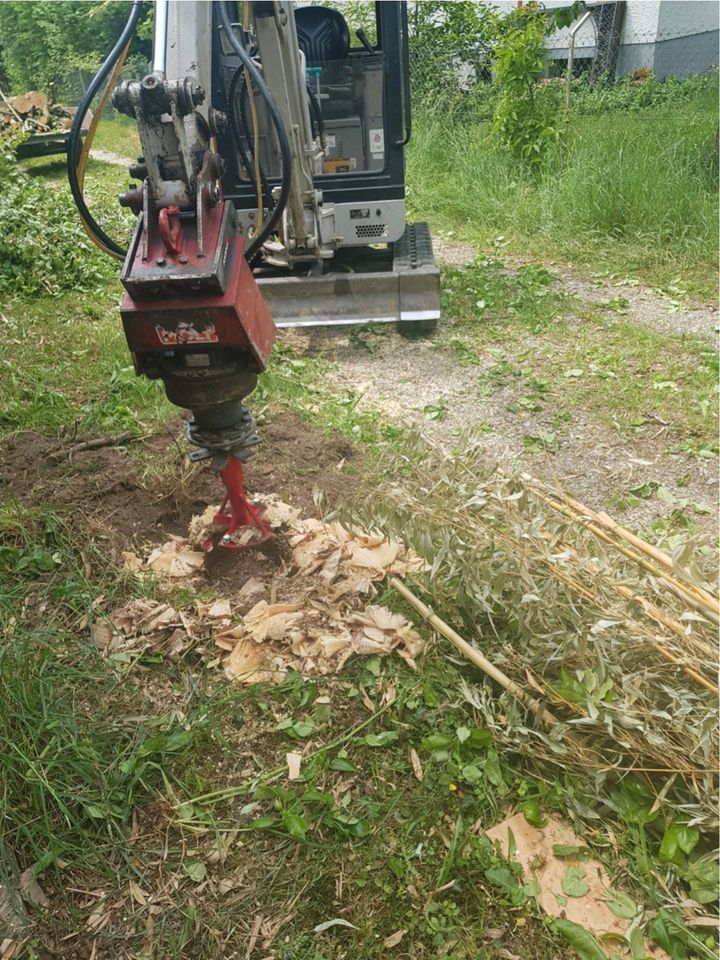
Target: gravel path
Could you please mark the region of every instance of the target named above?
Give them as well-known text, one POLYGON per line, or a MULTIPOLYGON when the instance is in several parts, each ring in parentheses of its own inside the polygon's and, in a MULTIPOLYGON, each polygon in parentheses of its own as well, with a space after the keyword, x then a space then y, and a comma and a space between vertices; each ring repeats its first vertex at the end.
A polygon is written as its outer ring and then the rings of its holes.
MULTIPOLYGON (((717 462, 666 453, 673 440, 668 435, 669 425, 658 422, 657 428, 635 438, 622 437, 594 420, 590 413, 575 405, 571 422, 558 426, 552 400, 539 411, 517 411, 516 401, 527 389, 513 382, 496 387, 489 396, 483 387, 483 372, 504 355, 501 346, 478 366, 460 366, 455 355, 433 340, 407 341, 392 331, 372 338, 372 353, 358 346, 342 328, 322 330, 285 332, 284 339, 302 354, 321 356, 332 363, 331 381, 338 390, 351 389, 361 395, 360 408, 376 411, 400 423, 419 427, 431 440, 456 449, 464 431, 480 432, 490 460, 506 466, 515 465, 544 478, 560 481, 578 498, 594 508, 607 509, 627 525, 640 529, 672 510, 668 504, 652 497, 623 512, 614 498, 647 481, 659 481, 676 497, 709 506, 717 502, 717 462), (528 450, 526 437, 553 432, 558 448, 551 453, 528 450), (432 418, 441 409, 441 418, 432 418)), ((628 317, 648 326, 710 336, 716 319, 709 309, 670 312, 667 303, 650 291, 632 287, 598 287, 569 274, 557 282, 587 303, 624 295, 629 301, 628 317)), ((440 241, 435 245, 438 261, 460 265, 470 262, 478 254, 471 246, 440 241)), ((541 339, 528 334, 522 349, 540 352, 541 339)), ((710 533, 714 528, 714 518, 699 514, 692 517, 710 533)))
POLYGON ((92 149, 91 154, 92 159, 127 168, 133 161, 132 159, 120 155, 103 149, 92 149))

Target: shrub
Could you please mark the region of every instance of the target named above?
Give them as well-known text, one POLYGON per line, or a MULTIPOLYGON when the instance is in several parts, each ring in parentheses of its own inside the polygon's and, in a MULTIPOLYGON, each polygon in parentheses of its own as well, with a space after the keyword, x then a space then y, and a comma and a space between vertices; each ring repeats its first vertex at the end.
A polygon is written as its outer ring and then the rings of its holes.
POLYGON ((11 143, 0 143, 0 293, 12 297, 25 298, 45 295, 58 296, 67 291, 94 292, 101 288, 116 271, 116 262, 99 251, 85 234, 77 211, 68 190, 59 188, 38 177, 32 177, 17 164, 11 143))
POLYGON ((614 81, 603 78, 590 85, 586 76, 573 80, 571 92, 571 112, 576 115, 603 115, 611 112, 644 113, 661 110, 665 113, 679 114, 690 109, 694 114, 701 110, 717 111, 718 71, 714 70, 704 74, 682 78, 671 77, 661 81, 656 79, 653 72, 640 81, 629 75, 614 81))
POLYGON ((501 93, 494 115, 493 123, 501 138, 516 158, 535 166, 542 164, 549 148, 559 138, 559 100, 555 88, 538 84, 538 79, 545 68, 546 60, 545 42, 547 29, 546 24, 540 17, 531 15, 508 31, 497 52, 496 65, 496 77, 501 93))

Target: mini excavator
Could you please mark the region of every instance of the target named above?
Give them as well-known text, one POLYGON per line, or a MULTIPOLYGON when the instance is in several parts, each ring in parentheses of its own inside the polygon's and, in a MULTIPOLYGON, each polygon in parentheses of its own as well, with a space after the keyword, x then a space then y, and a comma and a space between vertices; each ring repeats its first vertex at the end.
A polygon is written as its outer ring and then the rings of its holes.
POLYGON ((376 1, 374 37, 359 29, 353 37, 341 10, 327 5, 299 6, 287 0, 155 0, 152 70, 141 80, 117 80, 141 13, 141 0, 134 0, 126 27, 80 103, 68 144, 68 180, 87 232, 108 253, 123 260, 121 317, 137 375, 162 380, 170 402, 191 412, 187 428, 193 460, 206 459, 225 484, 226 498, 215 521, 225 531, 217 546, 234 549, 257 544, 269 535, 258 510, 245 496, 243 466, 259 442, 254 421, 244 402, 268 363, 277 328, 393 322, 405 334, 432 332, 439 316, 439 280, 427 224, 405 222, 404 152, 411 130, 407 12, 405 2, 376 1), (80 130, 87 107, 103 87, 116 110, 136 121, 142 153, 129 169, 134 182, 119 200, 138 217, 127 252, 103 231, 88 209, 81 191, 89 143, 82 144, 80 130))

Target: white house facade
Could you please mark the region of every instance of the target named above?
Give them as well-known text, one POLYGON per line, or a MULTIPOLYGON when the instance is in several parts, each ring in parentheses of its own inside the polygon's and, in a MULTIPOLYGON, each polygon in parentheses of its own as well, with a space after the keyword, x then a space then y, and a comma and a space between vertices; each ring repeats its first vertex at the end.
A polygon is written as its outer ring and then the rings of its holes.
MULTIPOLYGON (((593 17, 576 32, 574 59, 580 71, 603 50, 616 76, 630 74, 641 68, 653 70, 658 79, 704 73, 718 66, 720 18, 720 4, 715 0, 626 0, 622 2, 587 3, 587 9, 593 10, 593 17)), ((550 60, 567 61, 570 30, 565 28, 549 37, 548 49, 550 60)), ((570 5, 572 0, 546 0, 544 6, 549 9, 570 5)), ((515 8, 518 3, 500 0, 493 5, 506 11, 515 8)))

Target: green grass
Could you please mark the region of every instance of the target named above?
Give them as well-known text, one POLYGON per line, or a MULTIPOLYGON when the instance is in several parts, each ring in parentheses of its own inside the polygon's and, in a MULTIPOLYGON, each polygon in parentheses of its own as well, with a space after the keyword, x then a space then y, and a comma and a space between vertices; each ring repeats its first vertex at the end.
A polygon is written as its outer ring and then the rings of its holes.
MULTIPOLYGON (((565 811, 575 788, 570 780, 547 783, 526 773, 514 757, 496 750, 483 734, 475 747, 457 732, 477 724, 472 708, 457 696, 461 679, 477 681, 473 670, 432 651, 416 674, 392 660, 352 662, 340 677, 308 682, 292 676, 281 687, 234 690, 194 652, 178 663, 153 657, 102 659, 92 645, 87 622, 132 596, 157 589, 115 569, 80 517, 9 505, 0 517, 0 616, 10 638, 0 657, 0 719, 12 735, 13 749, 0 756, 3 826, 0 841, 21 870, 32 866, 53 904, 56 935, 86 928, 92 910, 73 889, 100 889, 106 897, 108 920, 102 932, 141 952, 145 927, 126 909, 130 881, 148 894, 172 880, 174 897, 154 923, 155 949, 164 957, 219 958, 243 940, 256 915, 289 918, 274 946, 278 958, 336 960, 343 952, 361 960, 385 958, 384 938, 400 930, 419 956, 492 960, 486 932, 505 927, 509 949, 526 960, 555 960, 563 948, 541 916, 532 891, 502 865, 472 829, 519 808, 565 811), (285 721, 312 723, 302 783, 288 784, 282 775, 286 752, 298 745, 278 725, 285 721), (314 933, 315 924, 339 916, 357 926, 314 933), (415 780, 409 750, 420 755, 424 780, 415 780), (380 696, 391 685, 398 696, 385 710, 380 696), (363 706, 362 691, 379 705, 374 715, 363 706), (222 880, 231 886, 223 898, 214 892, 222 880), (345 891, 335 905, 338 877, 345 891)), ((148 430, 174 414, 159 385, 133 377, 112 293, 92 304, 83 295, 8 306, 8 372, 3 381, 4 429, 108 431, 134 424, 148 430)), ((487 344, 472 341, 474 311, 507 315, 508 321, 486 324, 491 347, 556 329, 565 302, 549 292, 549 274, 533 267, 514 276, 488 265, 446 275, 446 306, 457 313, 467 363, 487 344)), ((300 358, 281 348, 252 401, 261 418, 288 407, 324 428, 338 430, 372 445, 364 470, 371 476, 373 445, 401 433, 374 415, 357 410, 357 397, 328 389, 325 360, 300 358)), ((638 896, 649 881, 630 838, 621 847, 629 852, 638 896)), ((173 602, 192 604, 194 591, 173 592, 173 602)), ((402 610, 399 599, 386 592, 377 601, 402 610)), ((601 852, 608 838, 601 830, 596 837, 601 852)))
POLYGON ((682 274, 692 293, 711 299, 717 295, 717 96, 703 91, 680 112, 648 111, 639 117, 615 112, 596 117, 573 117, 566 145, 559 146, 538 179, 525 172, 498 142, 489 121, 474 122, 471 114, 443 107, 423 108, 416 116, 409 155, 408 196, 412 213, 485 248, 501 234, 513 250, 543 257, 568 258, 587 268, 607 267, 623 276, 636 275, 661 285, 682 274))
POLYGON ((4 371, 0 388, 0 426, 6 431, 34 429, 44 432, 73 427, 84 433, 130 430, 141 433, 155 423, 169 419, 175 409, 166 400, 161 386, 135 375, 122 329, 116 296, 105 293, 92 301, 81 295, 68 295, 61 301, 51 298, 36 301, 31 312, 22 302, 9 303, 4 312, 7 333, 6 349, 0 363, 4 371), (26 338, 30 338, 35 348, 28 352, 26 338))
POLYGON ((98 127, 92 146, 92 150, 104 150, 125 158, 133 162, 141 151, 136 122, 116 112, 110 120, 103 117, 98 127))
POLYGON ((174 895, 155 922, 156 956, 215 958, 244 942, 255 915, 287 917, 276 956, 334 958, 342 948, 362 960, 385 957, 383 939, 404 928, 409 942, 432 956, 446 949, 459 960, 485 957, 485 931, 507 925, 512 894, 510 939, 527 959, 556 957, 558 947, 530 895, 511 880, 487 897, 498 858, 470 829, 479 819, 489 823, 530 790, 550 808, 562 803, 562 793, 525 779, 483 738, 476 747, 461 747, 456 728, 473 727, 472 709, 445 696, 459 682, 459 668, 440 657, 429 658, 419 675, 390 660, 366 659, 351 664, 342 677, 308 681, 292 675, 279 687, 235 690, 193 654, 178 663, 143 657, 102 659, 89 637, 87 621, 148 586, 109 566, 100 549, 53 512, 8 505, 0 516, 0 621, 7 639, 0 652, 0 714, 6 746, 0 754, 0 865, 32 870, 52 904, 52 916, 30 910, 39 926, 24 955, 35 958, 46 933, 61 935, 86 928, 95 908, 105 903, 104 937, 119 938, 134 952, 142 950, 146 918, 136 922, 127 900, 128 883, 151 895, 171 879, 174 895), (299 744, 280 728, 285 718, 308 725, 300 745, 308 747, 300 782, 286 784, 285 753, 299 744), (313 927, 341 911, 355 927, 314 934, 313 927), (472 761, 479 772, 474 786, 459 786, 459 763, 472 761), (418 784, 409 757, 411 745, 420 752, 425 774, 418 784), (445 753, 425 737, 442 735, 453 748, 445 753), (381 694, 391 686, 397 694, 390 706, 381 707, 381 694), (223 879, 232 891, 219 900, 213 889, 223 879), (374 715, 361 703, 361 691, 379 705, 374 715), (76 895, 84 889, 100 890, 105 901, 76 895))

